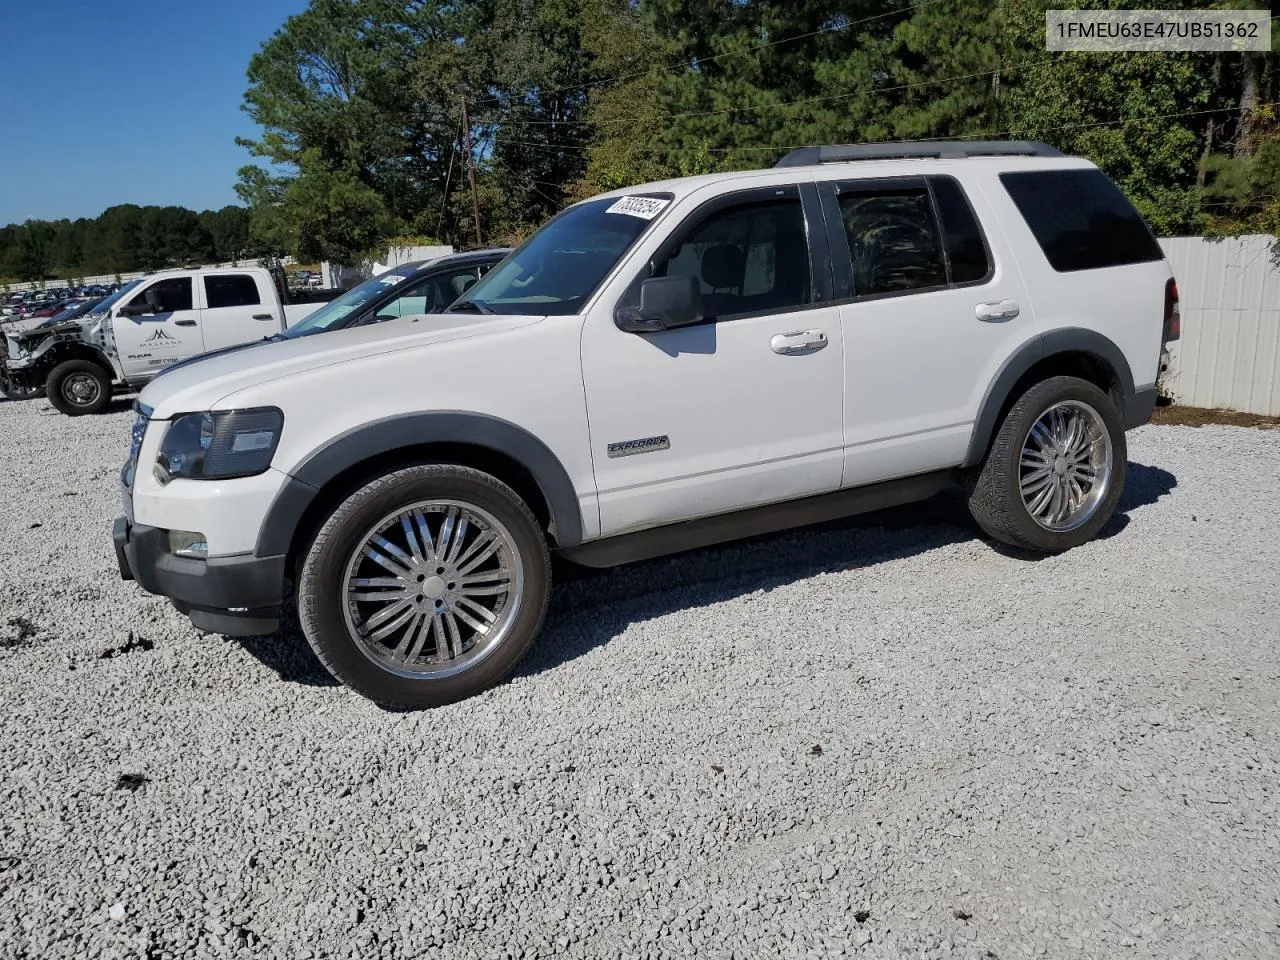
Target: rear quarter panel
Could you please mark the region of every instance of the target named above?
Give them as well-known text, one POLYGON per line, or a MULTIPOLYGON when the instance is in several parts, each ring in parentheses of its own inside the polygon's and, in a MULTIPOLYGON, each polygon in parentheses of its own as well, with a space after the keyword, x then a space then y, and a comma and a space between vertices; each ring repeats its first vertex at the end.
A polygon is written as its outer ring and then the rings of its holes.
MULTIPOLYGON (((1025 282, 1039 333, 1075 327, 1096 331, 1111 340, 1125 354, 1137 391, 1153 386, 1157 379, 1163 332, 1164 288, 1172 272, 1167 260, 1061 273, 1051 267, 1028 224, 999 179, 1000 168, 993 164, 977 178, 985 197, 1007 237, 1025 282)), ((1078 161, 1039 161, 1042 169, 1093 168, 1088 162, 1078 161)), ((1030 165, 1018 165, 1018 170, 1031 169, 1030 165)))

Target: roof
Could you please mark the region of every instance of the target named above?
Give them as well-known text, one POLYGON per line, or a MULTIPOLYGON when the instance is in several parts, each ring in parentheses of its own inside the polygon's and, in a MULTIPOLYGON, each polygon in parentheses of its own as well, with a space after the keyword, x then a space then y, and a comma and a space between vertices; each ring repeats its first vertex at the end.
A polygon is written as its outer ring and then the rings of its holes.
POLYGON ((912 143, 888 143, 805 147, 794 150, 774 167, 694 176, 647 183, 599 194, 590 200, 650 193, 670 193, 679 198, 712 184, 761 182, 763 186, 792 181, 798 172, 809 171, 829 178, 835 175, 856 178, 890 177, 966 169, 971 166, 996 164, 999 169, 1091 167, 1091 163, 1083 158, 1068 156, 1050 146, 1032 141, 925 141, 912 143))
POLYGON ((1061 151, 1041 142, 1017 140, 937 140, 813 146, 795 149, 778 161, 774 167, 810 166, 838 162, 896 159, 967 159, 982 156, 1004 156, 1063 157, 1061 151))

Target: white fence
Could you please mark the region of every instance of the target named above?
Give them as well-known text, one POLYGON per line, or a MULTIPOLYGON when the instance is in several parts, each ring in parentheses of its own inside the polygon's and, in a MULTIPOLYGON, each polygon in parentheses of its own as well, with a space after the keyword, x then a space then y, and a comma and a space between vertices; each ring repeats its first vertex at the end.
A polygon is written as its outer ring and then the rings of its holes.
MULTIPOLYGON (((147 270, 114 274, 93 275, 35 282, 17 282, 5 285, 1 288, 4 292, 15 293, 33 290, 51 290, 70 286, 74 284, 86 286, 113 284, 117 282, 124 283, 149 275, 147 270)), ((231 268, 256 267, 262 264, 260 260, 240 260, 204 266, 215 268, 231 268)), ((293 263, 292 258, 287 258, 284 263, 293 263)))
POLYGON ((1280 415, 1280 270, 1271 261, 1272 236, 1253 235, 1215 241, 1198 238, 1175 238, 1160 240, 1178 281, 1182 322, 1181 340, 1172 347, 1167 391, 1179 403, 1200 407, 1225 408, 1262 415, 1280 415))
POLYGON ((344 265, 329 261, 321 262, 321 272, 326 287, 347 288, 402 264, 422 260, 432 260, 452 254, 455 249, 450 245, 389 247, 379 261, 369 261, 356 265, 344 265))

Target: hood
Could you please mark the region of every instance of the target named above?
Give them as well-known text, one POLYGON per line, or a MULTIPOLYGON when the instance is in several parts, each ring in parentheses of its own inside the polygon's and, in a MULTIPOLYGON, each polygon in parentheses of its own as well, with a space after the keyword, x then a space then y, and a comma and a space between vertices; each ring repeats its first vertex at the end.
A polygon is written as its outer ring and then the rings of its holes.
POLYGON ((6 332, 12 337, 19 339, 23 339, 35 334, 39 336, 44 336, 53 332, 47 325, 50 318, 43 318, 30 317, 8 324, 6 332))
POLYGON ((164 368, 151 382, 154 383, 156 379, 193 364, 232 353, 236 353, 259 346, 265 343, 276 342, 283 338, 278 334, 274 334, 258 340, 227 346, 186 358, 164 368))
POLYGON ((544 316, 509 315, 438 314, 404 318, 371 326, 349 328, 291 339, 262 341, 202 356, 167 369, 144 388, 138 402, 152 408, 154 419, 167 419, 176 414, 217 408, 219 401, 237 391, 310 370, 387 353, 430 347, 434 344, 498 333, 543 321, 544 316))

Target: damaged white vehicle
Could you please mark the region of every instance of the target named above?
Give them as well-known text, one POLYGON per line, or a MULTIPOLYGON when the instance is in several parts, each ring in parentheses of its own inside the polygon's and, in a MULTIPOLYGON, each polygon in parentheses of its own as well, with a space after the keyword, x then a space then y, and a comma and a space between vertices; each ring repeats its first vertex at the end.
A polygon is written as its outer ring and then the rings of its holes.
POLYGON ((166 271, 144 277, 125 286, 84 315, 65 322, 6 334, 0 341, 0 390, 11 399, 26 399, 46 392, 55 409, 72 416, 99 412, 108 404, 116 387, 139 389, 169 365, 207 352, 277 334, 321 307, 326 294, 316 291, 313 302, 290 304, 282 272, 259 268, 212 268, 166 271))

